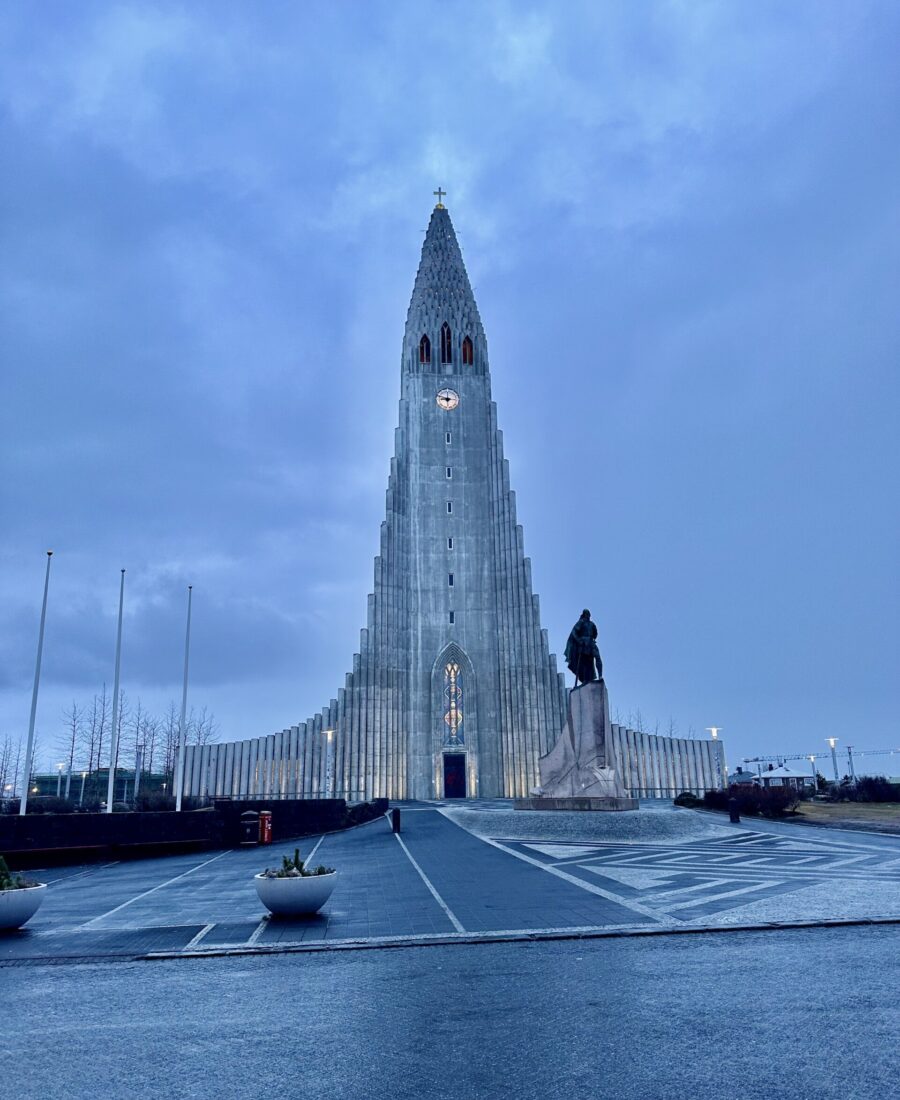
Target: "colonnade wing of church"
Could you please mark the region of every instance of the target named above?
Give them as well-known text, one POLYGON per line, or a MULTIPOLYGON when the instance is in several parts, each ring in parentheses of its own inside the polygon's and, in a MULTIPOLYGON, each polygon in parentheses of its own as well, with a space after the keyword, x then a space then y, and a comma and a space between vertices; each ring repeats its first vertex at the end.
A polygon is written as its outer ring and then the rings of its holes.
MULTIPOLYGON (((401 361, 401 399, 372 591, 358 651, 338 695, 313 718, 275 734, 225 744, 188 747, 183 792, 193 796, 274 797, 415 798, 525 796, 539 781, 538 758, 552 748, 566 718, 566 691, 541 620, 508 468, 491 392, 486 336, 448 212, 438 203, 427 229, 406 322, 401 361)), ((709 773, 709 761, 692 758, 693 749, 673 750, 614 726, 614 745, 624 776, 642 790, 674 786, 709 773)))

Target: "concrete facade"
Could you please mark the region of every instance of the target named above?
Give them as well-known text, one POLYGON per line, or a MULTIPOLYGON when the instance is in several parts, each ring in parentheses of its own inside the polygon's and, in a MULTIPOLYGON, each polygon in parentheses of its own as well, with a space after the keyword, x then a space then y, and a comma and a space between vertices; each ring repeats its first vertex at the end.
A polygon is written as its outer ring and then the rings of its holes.
MULTIPOLYGON (((491 389, 486 336, 449 215, 440 203, 431 216, 412 293, 402 346, 399 418, 386 495, 386 508, 365 625, 345 683, 322 712, 275 735, 187 751, 184 792, 197 795, 376 798, 525 797, 539 781, 538 760, 555 744, 566 716, 567 694, 540 620, 539 601, 534 592, 491 389)), ((642 787, 664 786, 658 774, 634 766, 642 787)), ((617 739, 613 726, 613 743, 620 756, 632 751, 634 740, 617 739)))

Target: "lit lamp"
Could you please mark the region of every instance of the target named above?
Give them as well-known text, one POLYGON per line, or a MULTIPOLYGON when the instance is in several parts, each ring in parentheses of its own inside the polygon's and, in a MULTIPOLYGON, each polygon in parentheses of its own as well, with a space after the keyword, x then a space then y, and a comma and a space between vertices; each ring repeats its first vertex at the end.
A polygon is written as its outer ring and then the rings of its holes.
POLYGON ((324 731, 326 738, 326 765, 325 788, 326 797, 334 797, 334 770, 333 743, 334 729, 329 729, 324 731))
MULTIPOLYGON (((720 790, 723 786, 722 765, 722 760, 717 750, 715 755, 716 775, 717 786, 720 790)), ((722 727, 706 727, 705 729, 710 733, 713 741, 718 741, 718 735, 722 727)))
POLYGON ((809 754, 808 757, 812 767, 813 789, 814 793, 817 791, 818 787, 817 779, 816 758, 815 754, 809 754))
POLYGON ((838 739, 834 737, 829 737, 826 740, 831 750, 835 784, 839 784, 839 777, 836 750, 836 744, 838 739))

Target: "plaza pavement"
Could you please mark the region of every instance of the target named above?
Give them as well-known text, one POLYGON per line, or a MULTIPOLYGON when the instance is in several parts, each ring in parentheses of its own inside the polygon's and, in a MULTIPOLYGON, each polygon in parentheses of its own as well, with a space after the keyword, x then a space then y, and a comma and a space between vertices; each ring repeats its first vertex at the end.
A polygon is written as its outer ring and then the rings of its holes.
POLYGON ((61 966, 46 962, 0 968, 0 1041, 7 1095, 18 1100, 115 1100, 134 1095, 180 1100, 215 1097, 239 1100, 292 1097, 314 1100, 682 1100, 883 1100, 896 1094, 900 1007, 896 996, 898 928, 883 926, 531 942, 170 960, 61 966))
POLYGON ((613 815, 515 812, 507 801, 455 805, 422 803, 402 805, 402 834, 394 835, 386 818, 346 832, 256 848, 38 871, 35 876, 50 884, 44 906, 22 931, 0 937, 0 962, 182 957, 523 938, 622 935, 852 921, 900 921, 900 838, 754 822, 732 825, 720 817, 650 802, 640 812, 613 815), (296 921, 270 919, 256 896, 252 875, 298 845, 303 853, 340 870, 336 890, 320 915, 296 921))

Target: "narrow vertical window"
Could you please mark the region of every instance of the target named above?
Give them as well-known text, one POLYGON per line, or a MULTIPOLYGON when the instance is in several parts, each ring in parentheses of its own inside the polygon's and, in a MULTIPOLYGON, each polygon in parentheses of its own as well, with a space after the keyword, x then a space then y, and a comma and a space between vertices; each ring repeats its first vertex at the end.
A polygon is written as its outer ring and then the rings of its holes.
POLYGON ((454 660, 445 665, 444 676, 444 721, 447 727, 444 737, 444 744, 455 746, 464 744, 463 717, 464 709, 463 676, 461 668, 454 660))
POLYGON ((452 502, 448 500, 447 505, 447 512, 448 514, 452 513, 452 502))
POLYGON ((452 363, 452 339, 450 327, 447 322, 443 322, 441 329, 441 364, 448 364, 452 363))
POLYGON ((448 586, 453 587, 454 585, 454 574, 449 572, 448 577, 448 586))
POLYGON ((452 626, 455 622, 455 612, 451 610, 449 613, 449 622, 452 626))
POLYGON ((447 468, 446 466, 446 478, 450 479, 451 477, 452 479, 452 468, 448 466, 447 468))
POLYGON ((451 432, 447 432, 445 436, 445 441, 448 446, 452 443, 452 436, 451 432))
POLYGON ((464 339, 462 345, 462 361, 464 365, 473 365, 474 361, 473 343, 468 335, 464 339))
POLYGON ((447 546, 448 550, 452 550, 453 548, 453 539, 452 537, 448 537, 447 542, 447 546))
POLYGON ((419 363, 425 365, 431 363, 431 348, 430 341, 427 334, 423 334, 419 344, 419 363))

